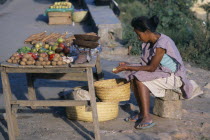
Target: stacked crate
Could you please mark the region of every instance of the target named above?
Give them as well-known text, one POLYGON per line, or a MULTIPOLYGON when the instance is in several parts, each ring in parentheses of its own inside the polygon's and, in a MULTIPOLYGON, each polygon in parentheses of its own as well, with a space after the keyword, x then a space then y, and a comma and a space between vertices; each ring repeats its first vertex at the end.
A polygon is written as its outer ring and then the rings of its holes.
POLYGON ((70 12, 48 12, 49 22, 50 25, 54 25, 65 24, 72 24, 72 13, 70 12))

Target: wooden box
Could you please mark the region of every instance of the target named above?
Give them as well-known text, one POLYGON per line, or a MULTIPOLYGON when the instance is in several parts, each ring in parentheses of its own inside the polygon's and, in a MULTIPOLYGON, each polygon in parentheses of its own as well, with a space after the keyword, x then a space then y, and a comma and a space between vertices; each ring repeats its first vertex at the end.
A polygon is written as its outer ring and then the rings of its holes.
POLYGON ((67 24, 72 24, 72 19, 71 12, 48 12, 49 22, 50 25, 54 25, 67 24))

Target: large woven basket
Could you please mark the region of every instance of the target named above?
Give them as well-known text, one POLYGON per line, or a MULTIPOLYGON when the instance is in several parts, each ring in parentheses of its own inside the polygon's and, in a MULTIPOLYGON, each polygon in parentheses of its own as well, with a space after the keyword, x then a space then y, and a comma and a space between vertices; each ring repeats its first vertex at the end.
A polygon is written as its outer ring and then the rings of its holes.
MULTIPOLYGON (((97 106, 98 118, 99 122, 107 121, 110 120, 115 119, 118 115, 119 108, 118 103, 102 102, 97 102, 97 106)), ((88 122, 92 122, 92 111, 87 111, 87 110, 86 106, 73 106, 71 107, 67 107, 66 109, 66 113, 68 118, 74 120, 78 120, 88 122)))
POLYGON ((96 95, 101 101, 106 102, 115 102, 126 101, 130 99, 130 82, 128 82, 124 79, 111 79, 107 80, 103 80, 95 82, 94 85, 96 93, 96 95))
POLYGON ((74 22, 79 22, 77 23, 84 21, 86 19, 88 11, 74 11, 73 13, 73 17, 72 17, 74 22))

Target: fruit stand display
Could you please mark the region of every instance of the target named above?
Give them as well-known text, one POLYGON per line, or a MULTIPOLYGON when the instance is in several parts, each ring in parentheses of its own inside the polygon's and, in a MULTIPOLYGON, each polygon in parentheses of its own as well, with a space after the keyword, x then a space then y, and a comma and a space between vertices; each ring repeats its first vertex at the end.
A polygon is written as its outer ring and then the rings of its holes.
POLYGON ((86 58, 81 58, 80 52, 81 54, 81 52, 79 48, 89 48, 89 52, 91 48, 95 48, 99 45, 97 42, 100 38, 94 33, 81 34, 75 35, 67 36, 68 33, 61 34, 59 33, 53 33, 47 34, 46 32, 42 32, 40 33, 34 34, 30 36, 24 41, 25 43, 30 45, 30 48, 28 45, 20 48, 6 61, 10 63, 21 65, 27 65, 46 66, 50 66, 48 65, 57 66, 64 65, 72 63, 76 58, 76 62, 80 63, 84 63, 88 61, 87 56, 84 57, 86 58), (72 53, 71 48, 72 47, 77 50, 78 54, 74 55, 73 57, 72 53), (79 60, 79 59, 83 59, 84 60, 79 60), (82 46, 79 45, 82 44, 82 46))
POLYGON ((47 16, 48 14, 49 19, 49 23, 50 25, 55 24, 72 24, 72 12, 74 11, 74 7, 73 7, 72 3, 68 2, 55 2, 54 4, 49 7, 46 11, 47 16))

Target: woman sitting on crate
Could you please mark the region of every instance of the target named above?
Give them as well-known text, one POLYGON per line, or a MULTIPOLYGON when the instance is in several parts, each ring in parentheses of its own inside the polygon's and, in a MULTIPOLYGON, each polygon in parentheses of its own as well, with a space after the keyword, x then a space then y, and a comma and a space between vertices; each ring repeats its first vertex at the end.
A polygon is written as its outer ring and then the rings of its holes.
POLYGON ((117 68, 112 72, 118 73, 125 70, 125 78, 128 80, 133 80, 134 88, 134 93, 139 106, 140 112, 138 115, 127 118, 126 117, 126 121, 138 121, 135 127, 137 129, 144 129, 149 128, 155 125, 149 113, 150 103, 150 92, 156 97, 165 97, 165 89, 176 89, 182 91, 184 99, 190 99, 202 93, 197 93, 193 92, 198 86, 194 81, 190 81, 186 79, 185 68, 182 59, 178 50, 175 44, 172 39, 165 35, 160 33, 156 32, 156 29, 160 19, 156 16, 149 18, 143 16, 132 19, 131 24, 140 41, 142 41, 142 55, 140 64, 129 64, 125 62, 121 62, 117 68))

